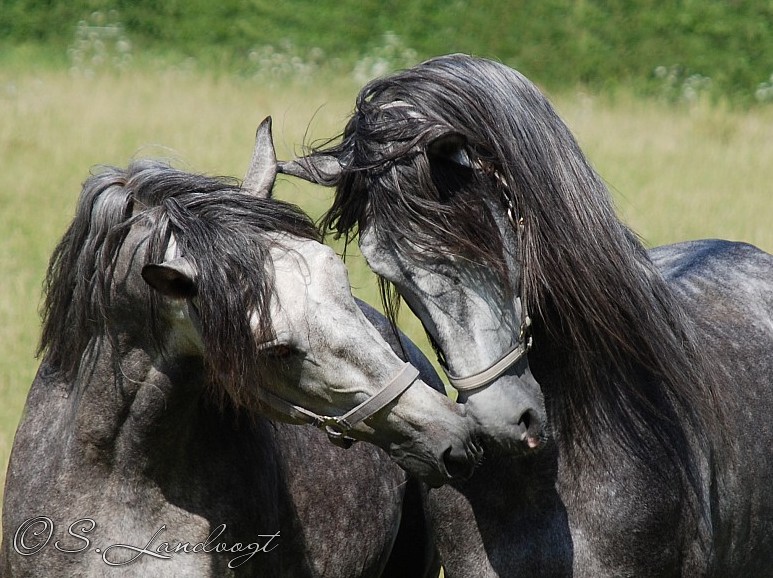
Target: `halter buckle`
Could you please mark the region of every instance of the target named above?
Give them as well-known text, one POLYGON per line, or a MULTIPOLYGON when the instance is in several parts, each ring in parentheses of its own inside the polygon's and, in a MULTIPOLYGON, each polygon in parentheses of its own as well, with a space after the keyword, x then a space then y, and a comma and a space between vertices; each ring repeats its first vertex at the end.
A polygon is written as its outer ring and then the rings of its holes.
POLYGON ((352 446, 355 440, 347 435, 350 427, 337 417, 322 416, 319 426, 326 434, 330 442, 337 446, 347 449, 352 446))

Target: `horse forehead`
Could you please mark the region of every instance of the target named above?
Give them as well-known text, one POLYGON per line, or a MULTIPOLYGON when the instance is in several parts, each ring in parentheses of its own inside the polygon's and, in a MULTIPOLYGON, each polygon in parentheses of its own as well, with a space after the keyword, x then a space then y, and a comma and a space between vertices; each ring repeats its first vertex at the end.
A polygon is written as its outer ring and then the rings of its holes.
POLYGON ((285 236, 277 239, 271 249, 271 255, 275 272, 276 282, 280 287, 280 292, 288 291, 297 294, 301 289, 308 295, 320 294, 333 296, 338 294, 343 290, 348 290, 347 276, 345 266, 333 249, 314 240, 302 239, 290 236, 285 236))
POLYGON ((149 227, 141 223, 136 223, 131 227, 122 241, 117 251, 115 265, 115 272, 118 273, 121 268, 125 267, 130 268, 141 267, 147 251, 151 231, 149 227))
POLYGON ((270 308, 274 329, 279 338, 287 333, 313 341, 321 338, 319 331, 327 339, 332 328, 336 327, 334 320, 341 322, 352 319, 352 311, 357 308, 349 286, 345 267, 341 260, 331 248, 311 240, 284 238, 270 248, 274 271, 274 289, 270 308))

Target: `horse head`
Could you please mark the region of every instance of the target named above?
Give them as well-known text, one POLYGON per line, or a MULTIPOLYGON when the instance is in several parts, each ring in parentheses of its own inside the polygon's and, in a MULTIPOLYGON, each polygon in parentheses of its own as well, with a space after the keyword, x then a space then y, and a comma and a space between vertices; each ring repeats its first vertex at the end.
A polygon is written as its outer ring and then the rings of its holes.
MULTIPOLYGON (((422 322, 443 366, 486 444, 519 454, 535 451, 544 441, 547 418, 542 392, 531 371, 527 354, 530 339, 526 297, 523 291, 518 227, 514 227, 514 209, 505 202, 502 178, 474 135, 437 110, 425 111, 411 101, 411 87, 375 81, 363 89, 341 145, 278 165, 281 172, 338 189, 333 206, 323 221, 323 227, 357 239, 370 268, 405 301, 422 322)), ((432 83, 424 79, 421 90, 433 91, 432 83)), ((455 111, 470 103, 457 103, 455 111)))

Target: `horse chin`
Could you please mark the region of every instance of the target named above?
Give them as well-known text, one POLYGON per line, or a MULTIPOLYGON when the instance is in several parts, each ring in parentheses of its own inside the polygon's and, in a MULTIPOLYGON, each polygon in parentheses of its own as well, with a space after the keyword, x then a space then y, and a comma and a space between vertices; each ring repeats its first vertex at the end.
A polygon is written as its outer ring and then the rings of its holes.
POLYGON ((463 481, 469 479, 473 474, 477 466, 481 463, 483 456, 483 449, 475 442, 471 440, 462 445, 449 445, 429 458, 426 453, 419 454, 409 447, 393 446, 389 452, 392 459, 406 471, 424 482, 429 486, 435 488, 456 481, 463 481))

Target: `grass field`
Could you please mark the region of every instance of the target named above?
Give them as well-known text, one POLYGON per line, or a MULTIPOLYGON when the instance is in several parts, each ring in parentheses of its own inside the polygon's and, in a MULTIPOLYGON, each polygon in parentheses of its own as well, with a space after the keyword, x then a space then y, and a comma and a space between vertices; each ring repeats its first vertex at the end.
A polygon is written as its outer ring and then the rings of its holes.
MULTIPOLYGON (((281 158, 299 151, 299 144, 336 134, 350 110, 358 87, 349 81, 268 87, 251 81, 205 75, 181 70, 135 71, 86 79, 60 72, 0 71, 0 365, 0 488, 3 481, 13 437, 37 363, 34 355, 38 337, 41 282, 50 252, 71 218, 80 186, 92 166, 99 164, 125 165, 132 157, 162 157, 176 159, 176 166, 198 172, 241 176, 249 159, 255 127, 265 115, 273 115, 275 140, 281 158)), ((715 237, 744 240, 773 252, 773 107, 740 112, 702 104, 677 107, 625 97, 601 98, 580 94, 558 96, 555 102, 594 164, 614 191, 621 216, 651 245, 692 238, 715 237)), ((318 216, 329 203, 329 192, 281 178, 275 195, 296 202, 313 215, 318 216)), ((357 255, 348 260, 354 292, 373 304, 378 300, 373 280, 357 255)), ((416 321, 404 315, 404 328, 424 346, 423 332, 416 321)))

